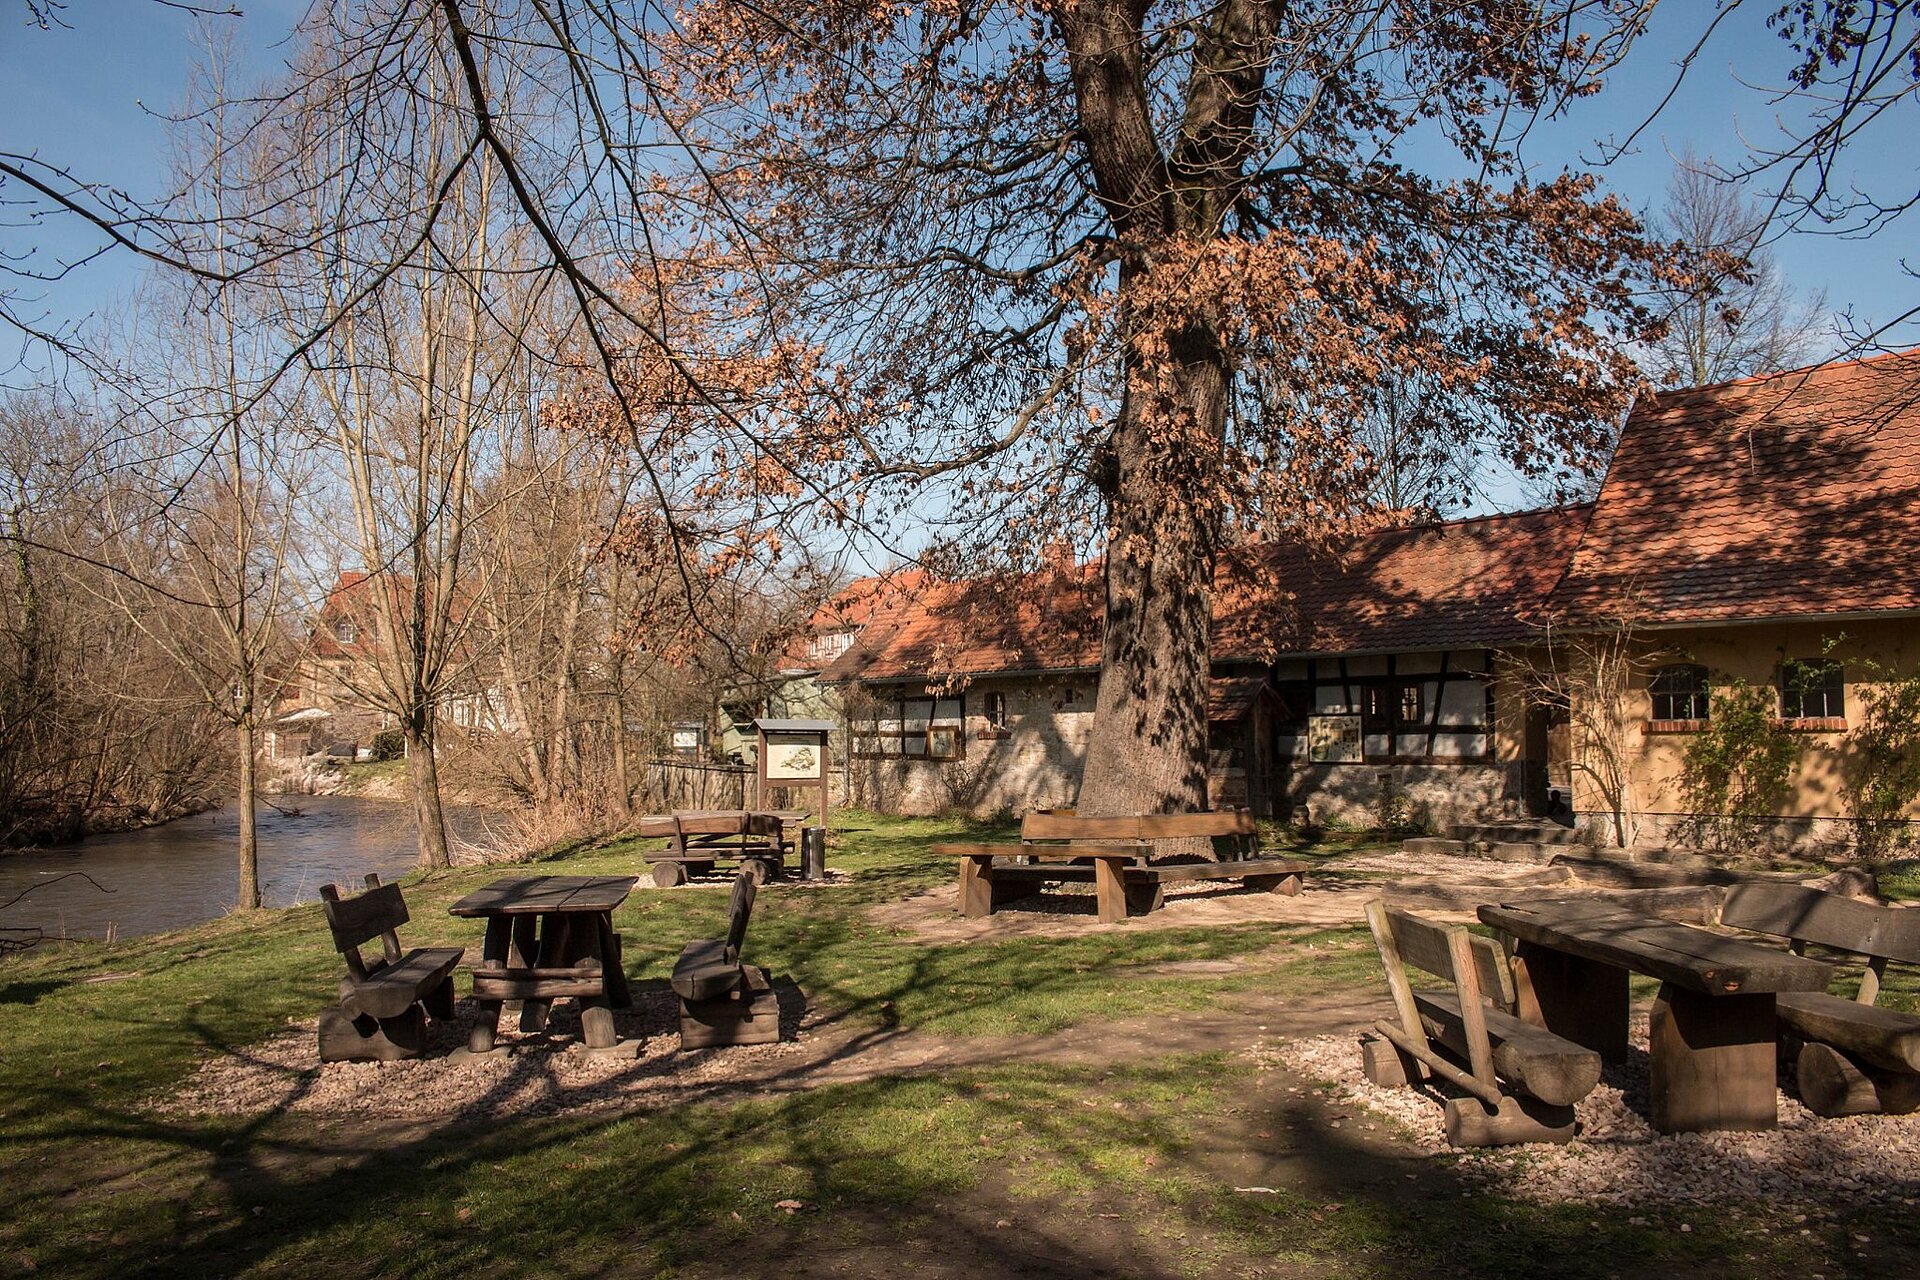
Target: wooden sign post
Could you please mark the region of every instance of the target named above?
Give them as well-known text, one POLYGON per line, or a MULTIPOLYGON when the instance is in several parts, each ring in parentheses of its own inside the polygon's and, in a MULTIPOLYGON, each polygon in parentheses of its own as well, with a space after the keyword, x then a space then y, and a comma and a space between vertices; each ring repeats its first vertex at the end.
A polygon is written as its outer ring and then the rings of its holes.
POLYGON ((773 788, 792 789, 817 788, 818 824, 823 830, 829 825, 830 799, 830 768, 829 735, 833 727, 831 721, 817 720, 760 719, 755 721, 757 732, 757 808, 767 808, 767 793, 773 788))

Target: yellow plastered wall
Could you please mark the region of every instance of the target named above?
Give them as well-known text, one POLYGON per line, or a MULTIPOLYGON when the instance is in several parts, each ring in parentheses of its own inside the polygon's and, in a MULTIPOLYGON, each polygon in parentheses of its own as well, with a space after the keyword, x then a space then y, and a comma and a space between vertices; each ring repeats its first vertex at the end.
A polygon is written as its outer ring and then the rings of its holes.
MULTIPOLYGON (((1862 704, 1858 693, 1869 681, 1868 661, 1902 673, 1912 671, 1920 657, 1920 618, 1839 622, 1762 624, 1649 633, 1645 648, 1648 666, 1671 662, 1696 662, 1708 668, 1710 684, 1716 691, 1738 677, 1757 687, 1777 690, 1780 666, 1785 660, 1829 658, 1843 663, 1849 729, 1857 724, 1862 704)), ((1642 675, 1634 702, 1642 721, 1630 772, 1636 809, 1643 814, 1666 815, 1681 813, 1681 780, 1686 749, 1693 736, 1690 732, 1645 732, 1645 722, 1651 720, 1650 671, 1642 675)), ((1842 788, 1847 733, 1842 731, 1795 731, 1803 746, 1791 800, 1783 818, 1851 817, 1842 788)), ((1592 785, 1576 776, 1576 807, 1586 811, 1604 807, 1592 785)), ((1914 805, 1908 816, 1920 821, 1920 804, 1914 805)))

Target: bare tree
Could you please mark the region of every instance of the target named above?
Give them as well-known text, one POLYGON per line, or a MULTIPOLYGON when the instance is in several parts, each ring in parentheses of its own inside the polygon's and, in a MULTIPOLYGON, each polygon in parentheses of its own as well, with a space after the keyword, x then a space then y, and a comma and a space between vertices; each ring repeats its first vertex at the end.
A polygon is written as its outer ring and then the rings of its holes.
POLYGON ((1702 386, 1756 374, 1795 368, 1811 362, 1821 346, 1827 321, 1824 292, 1817 291, 1802 300, 1786 280, 1768 249, 1768 209, 1749 200, 1733 177, 1689 151, 1677 160, 1657 230, 1688 249, 1698 265, 1683 288, 1675 289, 1666 335, 1653 345, 1646 367, 1653 379, 1668 386, 1702 386))
MULTIPOLYGON (((227 725, 233 746, 238 820, 238 908, 249 911, 261 905, 257 821, 259 734, 294 666, 290 593, 308 466, 295 448, 289 406, 258 390, 277 359, 268 325, 248 310, 249 296, 175 275, 156 281, 150 303, 155 343, 149 389, 126 408, 122 432, 142 442, 137 484, 115 490, 108 514, 119 572, 107 579, 108 599, 180 668, 211 716, 227 725)), ((177 164, 181 188, 195 193, 195 215, 207 238, 207 262, 221 276, 234 267, 232 202, 246 198, 255 158, 243 143, 248 131, 226 89, 228 46, 212 45, 195 97, 200 106, 183 117, 177 164)))
POLYGON ((1645 701, 1648 674, 1668 656, 1649 644, 1633 617, 1623 616, 1575 632, 1548 625, 1533 659, 1525 668, 1527 705, 1552 719, 1562 718, 1567 730, 1568 765, 1575 778, 1583 780, 1604 807, 1614 844, 1625 847, 1639 835, 1641 815, 1633 786, 1635 761, 1644 748, 1645 701))

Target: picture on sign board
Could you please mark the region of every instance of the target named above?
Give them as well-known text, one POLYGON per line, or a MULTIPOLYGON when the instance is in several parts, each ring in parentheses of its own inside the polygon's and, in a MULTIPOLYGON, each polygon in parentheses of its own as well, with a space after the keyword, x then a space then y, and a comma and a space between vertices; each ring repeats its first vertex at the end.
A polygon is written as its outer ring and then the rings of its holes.
POLYGON ((821 778, 824 772, 821 743, 815 738, 781 739, 768 736, 765 777, 770 781, 809 781, 821 778))
POLYGON ((697 751, 700 746, 700 730, 696 728, 676 728, 672 734, 672 748, 677 751, 697 751))
POLYGON ((1310 760, 1316 762, 1357 762, 1363 758, 1361 717, 1354 715, 1324 715, 1308 717, 1308 752, 1310 760))

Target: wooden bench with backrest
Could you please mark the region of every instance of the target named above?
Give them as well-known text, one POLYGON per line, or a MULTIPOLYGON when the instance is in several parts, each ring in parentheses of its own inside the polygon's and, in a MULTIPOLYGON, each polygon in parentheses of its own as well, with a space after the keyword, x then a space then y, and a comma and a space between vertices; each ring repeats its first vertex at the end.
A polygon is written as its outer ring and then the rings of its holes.
POLYGON ((1093 882, 1100 921, 1111 922, 1161 909, 1167 883, 1234 879, 1254 891, 1297 894, 1310 862, 1260 855, 1257 824, 1249 810, 1235 810, 1155 815, 1087 816, 1064 810, 1030 812, 1022 820, 1019 844, 946 842, 932 845, 932 853, 960 858, 961 911, 968 917, 987 916, 1004 903, 1035 894, 1051 883, 1093 882), (1157 841, 1209 842, 1213 860, 1154 862, 1157 841))
POLYGON ((673 968, 670 983, 680 999, 680 1031, 682 1049, 773 1043, 779 1039, 779 1009, 767 970, 741 962, 742 949, 756 894, 756 880, 744 868, 736 877, 730 897, 727 934, 723 939, 699 939, 688 943, 673 968))
POLYGON ((1865 962, 1855 998, 1817 992, 1782 992, 1775 999, 1784 1055, 1791 1058, 1799 1093, 1809 1109, 1824 1117, 1875 1113, 1904 1114, 1920 1109, 1920 1016, 1876 1005, 1889 961, 1920 966, 1920 909, 1887 907, 1798 885, 1762 883, 1731 886, 1724 892, 1719 923, 1787 939, 1792 950, 1803 954, 1809 945, 1865 962))
POLYGON ((367 874, 363 893, 344 899, 332 883, 321 887, 322 906, 336 947, 347 961, 348 975, 340 984, 340 1003, 321 1014, 318 1035, 320 1061, 385 1061, 417 1057, 425 1048, 426 1014, 442 1020, 453 1017, 454 995, 452 975, 464 952, 461 948, 401 949, 395 930, 410 920, 399 885, 382 885, 377 874, 367 874), (382 955, 369 961, 361 956, 360 947, 376 938, 381 939, 382 955))
POLYGON ((643 853, 657 887, 670 887, 686 883, 690 872, 710 872, 718 860, 736 861, 760 883, 781 875, 789 843, 784 839, 783 815, 779 812, 740 810, 723 811, 684 811, 640 817, 636 826, 638 836, 668 839, 665 848, 643 853))
POLYGON ((1435 1074, 1469 1094, 1445 1103, 1445 1132, 1452 1146, 1483 1146, 1530 1142, 1568 1142, 1575 1134, 1574 1104, 1598 1085, 1602 1065, 1599 1053, 1522 1020, 1514 1014, 1516 994, 1507 955, 1498 944, 1459 925, 1444 926, 1374 900, 1365 907, 1395 1006, 1397 1021, 1382 1019, 1362 1042, 1364 1074, 1377 1085, 1396 1088, 1435 1074), (1448 980, 1450 988, 1415 991, 1406 974, 1406 965, 1448 980))

